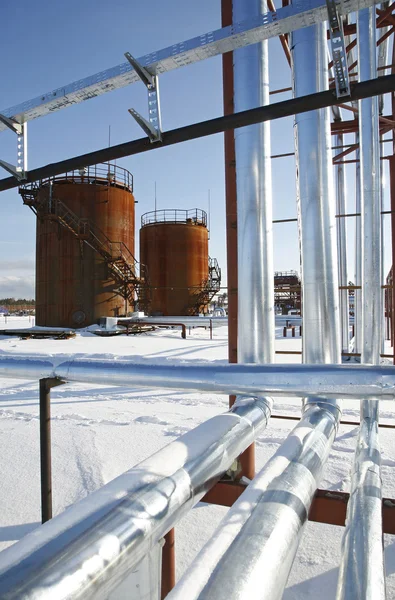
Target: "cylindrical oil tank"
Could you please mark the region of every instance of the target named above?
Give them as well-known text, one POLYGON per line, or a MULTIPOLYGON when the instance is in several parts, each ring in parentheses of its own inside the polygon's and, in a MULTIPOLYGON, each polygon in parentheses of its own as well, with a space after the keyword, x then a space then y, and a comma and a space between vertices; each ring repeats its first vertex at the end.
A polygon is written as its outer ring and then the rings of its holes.
POLYGON ((207 284, 209 273, 208 240, 207 216, 204 211, 197 209, 186 210, 168 209, 150 212, 142 215, 140 235, 140 260, 147 268, 149 282, 151 293, 150 314, 171 316, 196 314, 202 309, 202 292, 207 284))
MULTIPOLYGON (((116 316, 128 310, 125 290, 119 277, 115 277, 112 265, 114 259, 119 258, 119 266, 123 268, 121 253, 132 264, 134 259, 135 202, 133 194, 133 179, 131 174, 124 169, 107 164, 90 167, 41 181, 29 201, 35 206, 37 213, 36 278, 36 325, 56 327, 82 327, 96 323, 100 316, 116 316)), ((24 197, 26 203, 26 191, 24 197)))

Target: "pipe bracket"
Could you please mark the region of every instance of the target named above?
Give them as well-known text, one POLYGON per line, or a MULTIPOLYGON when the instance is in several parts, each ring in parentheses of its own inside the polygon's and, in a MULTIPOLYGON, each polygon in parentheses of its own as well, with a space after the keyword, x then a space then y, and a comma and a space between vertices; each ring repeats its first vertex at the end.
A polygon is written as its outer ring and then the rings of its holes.
POLYGON ((3 160, 0 160, 0 166, 12 175, 19 181, 26 179, 27 163, 27 122, 20 123, 14 119, 6 117, 5 115, 0 114, 0 123, 2 123, 17 135, 17 164, 15 166, 3 160))
POLYGON ((129 112, 136 121, 148 136, 151 143, 162 141, 161 120, 159 93, 159 84, 158 77, 143 66, 128 52, 126 52, 125 57, 133 68, 140 79, 143 82, 147 89, 148 95, 148 121, 143 117, 134 109, 129 109, 129 112))
POLYGON ((338 12, 335 0, 326 0, 331 44, 333 63, 334 75, 337 98, 350 96, 350 84, 348 70, 346 47, 342 20, 338 12))

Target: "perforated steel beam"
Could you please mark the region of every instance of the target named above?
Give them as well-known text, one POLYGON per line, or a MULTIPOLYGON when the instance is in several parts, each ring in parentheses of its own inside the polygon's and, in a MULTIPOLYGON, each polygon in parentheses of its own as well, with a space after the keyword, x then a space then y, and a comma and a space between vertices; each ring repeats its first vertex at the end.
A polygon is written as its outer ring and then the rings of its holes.
MULTIPOLYGON (((326 2, 321 0, 300 0, 291 5, 280 8, 275 12, 269 12, 240 23, 210 32, 138 58, 138 63, 151 74, 156 75, 169 71, 267 39, 324 21, 328 18, 326 2)), ((18 105, 0 111, 5 117, 12 118, 19 122, 32 120, 128 85, 141 80, 129 61, 77 81, 18 105)), ((377 4, 372 0, 338 0, 335 5, 339 15, 343 15, 377 4)), ((0 132, 8 126, 0 121, 0 132)))

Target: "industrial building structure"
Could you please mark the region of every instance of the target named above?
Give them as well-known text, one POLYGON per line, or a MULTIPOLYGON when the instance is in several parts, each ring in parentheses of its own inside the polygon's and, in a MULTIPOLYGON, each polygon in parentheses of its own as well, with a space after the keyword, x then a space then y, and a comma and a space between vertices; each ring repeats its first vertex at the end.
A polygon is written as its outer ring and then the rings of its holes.
MULTIPOLYGON (((70 160, 76 164, 107 159, 225 131, 229 312, 229 364, 225 365, 162 365, 73 358, 57 365, 49 358, 37 360, 0 355, 0 375, 61 382, 76 381, 230 394, 230 409, 194 429, 46 525, 40 547, 37 532, 6 553, 0 584, 10 600, 43 592, 59 598, 106 596, 142 564, 151 572, 145 587, 152 598, 158 597, 158 553, 164 536, 161 594, 175 600, 281 599, 307 519, 345 526, 337 588, 337 600, 385 600, 386 591, 382 532, 394 534, 394 499, 383 499, 379 439, 379 401, 395 399, 395 367, 380 365, 383 339, 382 242, 380 139, 395 128, 395 47, 393 41, 395 4, 383 3, 378 9, 368 0, 287 3, 276 10, 271 0, 222 0, 222 29, 168 48, 128 64, 64 90, 59 101, 55 93, 36 104, 9 109, 4 120, 33 118, 92 97, 92 87, 99 94, 141 79, 155 96, 158 74, 223 52, 225 117, 166 133, 161 131, 156 101, 155 116, 149 123, 133 112, 149 137, 70 160), (303 331, 303 365, 275 364, 270 119, 295 114, 295 146, 299 237, 302 269, 303 331), (173 525, 200 499, 233 507, 172 592, 175 582, 173 525), (360 402, 359 426, 349 492, 318 489, 342 416, 342 398, 360 402), (270 423, 274 397, 302 396, 300 420, 261 471, 256 475, 253 441, 270 423), (267 38, 278 36, 292 71, 292 100, 269 105, 269 62, 267 38), (355 218, 355 334, 353 352, 349 352, 348 283, 346 269, 345 218, 355 218), (355 152, 355 212, 346 215, 344 157, 355 152), (361 365, 342 365, 342 353, 360 358, 361 365), (382 94, 391 92, 391 115, 385 115, 382 94), (16 547, 26 560, 15 559, 16 547), (328 65, 328 39, 332 57, 328 65), (392 35, 392 59, 388 41, 392 35)), ((395 226, 395 146, 390 138, 391 220, 395 226)), ((63 168, 63 162, 37 171, 46 174, 63 168)), ((0 182, 0 190, 16 185, 8 179, 0 182)), ((392 255, 395 260, 395 227, 392 238, 392 255)), ((145 224, 142 231, 164 224, 145 224)), ((23 174, 36 181, 37 172, 23 174)))
POLYGON ((274 289, 275 297, 274 301, 276 310, 282 310, 282 314, 287 314, 289 309, 294 309, 301 310, 301 283, 299 275, 296 271, 288 271, 284 272, 274 272, 274 289))

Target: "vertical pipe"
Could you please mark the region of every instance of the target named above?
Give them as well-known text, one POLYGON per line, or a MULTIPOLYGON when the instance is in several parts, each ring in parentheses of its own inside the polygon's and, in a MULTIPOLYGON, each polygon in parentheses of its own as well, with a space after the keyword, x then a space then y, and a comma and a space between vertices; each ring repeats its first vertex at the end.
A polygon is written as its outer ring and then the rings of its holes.
MULTIPOLYGON (((238 237, 238 268, 239 290, 238 333, 238 362, 257 363, 274 362, 274 278, 272 236, 272 192, 270 148, 270 122, 266 122, 235 130, 238 237)), ((237 112, 269 104, 269 77, 268 40, 234 51, 234 79, 235 111, 237 112)), ((268 11, 266 0, 233 0, 233 22, 239 22, 268 11)))
MULTIPOLYGON (((237 222, 236 163, 234 130, 224 132, 225 172, 226 206, 227 268, 228 302, 228 359, 230 363, 237 363, 238 359, 237 346, 238 320, 238 275, 237 242, 238 237, 237 222)), ((233 52, 229 52, 222 55, 222 63, 223 67, 224 115, 234 114, 234 89, 233 52)), ((239 457, 241 474, 251 479, 255 473, 255 454, 254 443, 239 457)), ((221 9, 222 27, 231 26, 233 21, 233 13, 232 0, 221 0, 221 9)), ((234 404, 237 396, 231 395, 229 399, 229 407, 234 404)))
MULTIPOLYGON (((237 196, 238 268, 238 362, 247 363, 274 363, 274 277, 272 231, 272 197, 270 123, 266 122, 235 130, 236 179, 237 196)), ((269 104, 269 77, 268 40, 234 51, 234 107, 237 112, 269 104)), ((233 0, 233 22, 237 22, 265 13, 268 9, 266 0, 233 0)), ((255 460, 251 455, 247 476, 251 480, 255 474, 255 460)))
MULTIPOLYGON (((361 401, 360 427, 355 456, 350 498, 348 506, 337 594, 337 600, 361 598, 369 600, 385 599, 385 585, 382 528, 382 497, 378 421, 379 413, 378 400, 371 399, 361 401)), ((379 364, 382 320, 381 281, 381 228, 379 122, 378 97, 359 101, 360 174, 362 242, 361 249, 362 279, 361 362, 365 364, 379 364)), ((376 56, 376 30, 375 7, 358 11, 357 20, 359 82, 377 77, 376 56)))
POLYGON ((391 233, 392 241, 391 245, 392 253, 392 267, 391 271, 392 277, 391 276, 392 289, 390 290, 391 298, 391 310, 390 314, 391 324, 391 343, 394 356, 393 362, 395 365, 395 147, 393 150, 394 154, 389 159, 390 190, 391 226, 391 233))
MULTIPOLYGON (((385 164, 383 159, 385 152, 384 143, 381 143, 384 137, 380 135, 379 142, 379 146, 380 158, 379 162, 380 176, 380 206, 383 214, 384 208, 384 168, 385 164)), ((385 317, 386 295, 386 290, 381 288, 381 320, 382 318, 381 334, 380 351, 383 355, 385 352, 385 341, 386 321, 385 317)), ((381 284, 382 286, 386 284, 386 275, 384 270, 385 268, 384 237, 385 215, 381 214, 380 226, 381 230, 381 242, 380 244, 381 254, 380 258, 381 262, 381 284)))
MULTIPOLYGON (((362 308, 361 289, 354 289, 354 353, 361 353, 361 336, 362 328, 361 324, 362 312, 362 308)), ((361 286, 361 217, 357 216, 355 219, 355 286, 361 286)), ((360 215, 361 211, 361 192, 360 169, 360 141, 359 132, 355 134, 355 142, 357 145, 356 155, 355 180, 355 212, 360 215)))
POLYGON ((50 387, 48 383, 49 379, 39 379, 39 386, 40 420, 40 457, 41 479, 41 505, 42 523, 44 523, 52 518, 52 484, 51 461, 51 445, 50 402, 50 387))
MULTIPOLYGON (((340 340, 336 243, 335 201, 332 172, 330 121, 330 110, 326 108, 295 116, 295 136, 298 171, 298 211, 299 231, 302 261, 302 286, 304 307, 303 328, 303 360, 307 363, 340 363, 340 340)), ((293 32, 292 36, 293 76, 294 96, 301 96, 328 89, 326 25, 323 23, 293 32)))
MULTIPOLYGON (((347 286, 348 282, 347 271, 347 249, 346 226, 346 222, 345 218, 338 218, 336 222, 337 228, 338 264, 339 286, 347 286)), ((341 352, 349 352, 349 314, 348 289, 341 289, 339 292, 339 299, 341 326, 341 352)), ((346 213, 345 200, 346 185, 345 180, 345 169, 343 164, 337 164, 335 168, 336 170, 336 196, 337 214, 342 215, 346 213)), ((335 136, 335 146, 343 146, 343 134, 340 133, 335 136)))

